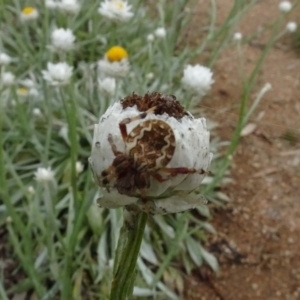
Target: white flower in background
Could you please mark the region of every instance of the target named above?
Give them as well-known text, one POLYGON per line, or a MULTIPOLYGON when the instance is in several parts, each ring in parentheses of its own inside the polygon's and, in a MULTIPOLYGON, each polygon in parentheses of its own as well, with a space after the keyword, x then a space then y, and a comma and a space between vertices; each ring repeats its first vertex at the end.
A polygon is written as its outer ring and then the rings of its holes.
POLYGON ((291 2, 287 1, 284 1, 280 2, 279 6, 279 10, 286 13, 290 11, 292 9, 292 5, 291 2))
POLYGON ((149 43, 153 42, 155 37, 154 36, 153 34, 148 34, 147 36, 147 40, 149 43))
POLYGON ((113 21, 119 22, 117 21, 125 22, 132 18, 133 14, 131 10, 131 5, 128 4, 127 1, 117 0, 104 0, 103 3, 102 1, 98 10, 99 14, 113 21))
POLYGON ((7 65, 11 63, 12 59, 10 56, 3 52, 0 52, 0 65, 7 65))
POLYGON ((44 79, 50 83, 50 84, 55 86, 60 85, 64 85, 68 84, 72 75, 73 69, 74 68, 70 66, 66 63, 64 62, 56 63, 58 64, 53 64, 49 62, 47 65, 47 70, 43 70, 42 73, 44 79))
POLYGON ((98 78, 98 86, 99 90, 105 93, 110 96, 113 95, 114 95, 116 88, 116 79, 114 78, 107 77, 103 79, 98 78))
POLYGON ((210 90, 211 86, 214 82, 212 78, 213 74, 209 68, 196 64, 198 65, 192 66, 193 65, 188 65, 185 67, 183 77, 181 81, 183 85, 184 88, 194 94, 198 95, 202 97, 207 94, 208 91, 210 90))
POLYGON ((233 39, 235 41, 240 41, 242 38, 242 34, 240 32, 236 32, 235 34, 234 32, 233 39))
POLYGON ((154 32, 154 35, 160 38, 162 38, 166 37, 166 29, 162 27, 159 27, 161 28, 157 28, 154 32))
POLYGON ((35 188, 34 190, 33 186, 29 186, 27 189, 27 190, 30 195, 34 195, 35 193, 35 188))
POLYGON ((128 75, 130 69, 130 65, 128 59, 128 54, 126 50, 122 47, 118 46, 115 46, 111 48, 106 52, 104 59, 98 61, 98 70, 101 76, 117 78, 124 77, 128 75))
POLYGON ((80 6, 77 0, 61 0, 61 2, 59 2, 57 7, 62 11, 71 14, 77 14, 79 12, 80 8, 80 6))
POLYGON ((0 84, 3 84, 5 86, 9 86, 14 84, 15 82, 15 75, 10 72, 2 72, 1 75, 1 79, 0 84))
POLYGON ((113 208, 131 204, 135 204, 142 210, 152 213, 172 213, 190 209, 202 204, 203 198, 199 195, 193 194, 192 191, 198 188, 208 171, 212 157, 209 148, 209 132, 206 128, 206 123, 204 118, 195 119, 184 109, 174 96, 164 96, 158 93, 148 94, 141 96, 133 94, 112 105, 100 119, 99 123, 95 125, 91 156, 89 160, 94 176, 95 181, 102 187, 102 197, 97 201, 102 207, 113 208), (126 119, 126 131, 121 133, 119 124, 126 119), (144 118, 138 118, 141 112, 149 111, 144 118), (135 118, 131 123, 130 118, 135 118))
POLYGON ((289 22, 288 24, 287 22, 286 29, 288 32, 295 32, 297 29, 297 23, 293 22, 289 22))
POLYGON ((57 1, 50 0, 46 0, 45 3, 45 7, 49 8, 50 9, 54 9, 58 8, 59 4, 57 1))
POLYGON ((79 174, 84 170, 84 165, 81 163, 83 162, 77 161, 75 166, 76 168, 76 173, 79 174))
POLYGON ((27 6, 29 7, 25 7, 22 11, 20 17, 22 21, 26 21, 35 20, 39 17, 39 13, 38 13, 37 9, 36 9, 33 7, 27 6))
POLYGON ((34 81, 28 78, 29 79, 20 80, 19 82, 22 87, 17 90, 17 94, 20 96, 31 96, 35 97, 39 95, 39 93, 36 87, 36 85, 34 81))
POLYGON ((151 80, 154 78, 154 73, 150 72, 151 73, 146 74, 146 79, 151 80))
POLYGON ((34 116, 38 117, 42 115, 41 110, 38 108, 34 108, 33 111, 32 110, 34 116))
POLYGON ((49 182, 54 180, 54 173, 51 169, 50 167, 46 168, 38 168, 36 172, 34 173, 36 181, 40 182, 41 183, 49 182))
POLYGON ((27 97, 29 94, 29 90, 25 88, 21 87, 22 88, 18 88, 16 92, 18 96, 23 97, 27 97))
POLYGON ((73 49, 74 47, 74 43, 76 39, 72 31, 73 30, 60 28, 59 29, 55 29, 51 34, 51 48, 56 51, 69 51, 73 49))

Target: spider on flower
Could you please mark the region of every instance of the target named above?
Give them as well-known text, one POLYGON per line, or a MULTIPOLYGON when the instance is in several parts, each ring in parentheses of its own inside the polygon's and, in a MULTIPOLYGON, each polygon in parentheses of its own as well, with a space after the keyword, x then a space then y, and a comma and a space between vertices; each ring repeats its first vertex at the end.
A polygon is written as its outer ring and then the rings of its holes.
POLYGON ((170 125, 163 121, 158 119, 152 119, 141 122, 128 133, 126 125, 134 121, 144 119, 150 114, 162 114, 166 112, 175 114, 188 115, 183 109, 179 112, 178 107, 173 112, 169 109, 177 102, 174 96, 165 96, 162 101, 156 101, 155 105, 149 108, 145 111, 135 116, 126 118, 119 123, 119 129, 124 142, 126 151, 122 152, 118 150, 114 142, 112 135, 108 133, 108 141, 115 157, 110 166, 101 172, 102 180, 102 184, 109 192, 109 186, 113 182, 113 186, 121 194, 129 196, 134 196, 139 189, 141 199, 146 201, 147 195, 147 189, 150 188, 150 181, 152 177, 159 182, 163 182, 179 174, 206 174, 206 171, 202 169, 198 170, 193 168, 179 167, 166 167, 172 158, 175 151, 176 145, 175 135, 170 125))

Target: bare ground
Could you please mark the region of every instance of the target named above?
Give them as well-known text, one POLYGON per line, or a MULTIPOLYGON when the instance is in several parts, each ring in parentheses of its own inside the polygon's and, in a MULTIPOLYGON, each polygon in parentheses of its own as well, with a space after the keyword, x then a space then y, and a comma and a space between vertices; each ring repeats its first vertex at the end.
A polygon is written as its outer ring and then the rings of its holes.
MULTIPOLYGON (((250 134, 242 138, 231 165, 231 176, 234 181, 223 189, 232 200, 224 209, 215 209, 212 223, 218 231, 218 236, 210 238, 207 246, 219 259, 221 269, 220 274, 215 275, 205 269, 197 270, 186 280, 185 293, 185 300, 207 299, 238 300, 282 300, 300 300, 300 135, 300 72, 300 49, 296 49, 291 36, 279 40, 271 51, 259 76, 253 98, 266 82, 271 83, 272 89, 265 96, 250 121, 258 127, 250 134)), ((222 54, 214 70, 215 82, 211 95, 201 103, 207 115, 219 123, 218 134, 225 140, 231 137, 236 123, 239 103, 241 80, 237 64, 237 53, 233 47, 222 54)), ((278 15, 278 0, 264 0, 257 3, 244 19, 238 30, 246 36, 254 32, 278 15)), ((246 73, 253 68, 265 42, 265 36, 242 46, 246 73)), ((224 19, 233 2, 232 0, 218 1, 220 20, 224 19)), ((298 22, 296 11, 288 19, 298 22)), ((199 7, 207 6, 207 1, 199 1, 199 7)))

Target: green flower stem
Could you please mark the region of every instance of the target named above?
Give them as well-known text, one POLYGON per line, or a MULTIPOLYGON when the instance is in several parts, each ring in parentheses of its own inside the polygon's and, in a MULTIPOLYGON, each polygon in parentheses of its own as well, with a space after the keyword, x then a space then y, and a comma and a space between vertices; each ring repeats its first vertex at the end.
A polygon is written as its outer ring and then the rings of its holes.
POLYGON ((114 263, 114 271, 113 269, 114 276, 111 289, 110 300, 127 300, 131 299, 133 291, 134 284, 136 273, 136 264, 145 228, 148 218, 148 214, 143 212, 139 212, 134 214, 129 213, 124 210, 124 220, 123 225, 121 229, 114 263))
POLYGON ((282 20, 280 18, 276 23, 273 30, 272 36, 265 47, 260 56, 257 63, 254 68, 248 80, 247 79, 247 84, 244 84, 244 88, 243 93, 241 98, 241 102, 239 114, 239 119, 236 126, 234 133, 229 146, 225 155, 225 158, 220 167, 218 172, 214 178, 211 184, 207 185, 207 186, 202 193, 207 194, 212 191, 214 187, 218 185, 222 179, 226 171, 230 164, 233 155, 238 145, 242 129, 245 125, 245 122, 247 114, 246 111, 249 98, 254 84, 265 60, 267 55, 274 44, 276 40, 276 33, 279 26, 282 20))

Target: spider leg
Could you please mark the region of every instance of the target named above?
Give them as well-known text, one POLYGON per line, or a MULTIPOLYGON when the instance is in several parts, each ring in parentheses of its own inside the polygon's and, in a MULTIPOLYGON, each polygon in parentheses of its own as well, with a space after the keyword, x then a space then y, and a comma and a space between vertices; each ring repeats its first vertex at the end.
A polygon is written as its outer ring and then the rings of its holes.
POLYGON ((115 156, 119 155, 120 153, 121 155, 121 152, 117 150, 117 148, 114 142, 111 134, 108 134, 108 142, 110 143, 111 147, 112 150, 115 156))
POLYGON ((164 167, 166 168, 160 168, 159 171, 163 172, 168 173, 172 176, 175 176, 179 174, 208 174, 208 172, 202 169, 199 170, 195 169, 191 169, 183 167, 172 168, 168 168, 164 167))
POLYGON ((120 131, 123 139, 124 141, 126 140, 128 136, 126 124, 128 124, 132 122, 133 121, 143 119, 149 114, 155 111, 156 107, 155 105, 154 107, 152 107, 146 111, 139 114, 139 115, 132 117, 126 118, 122 121, 119 124, 120 131))

